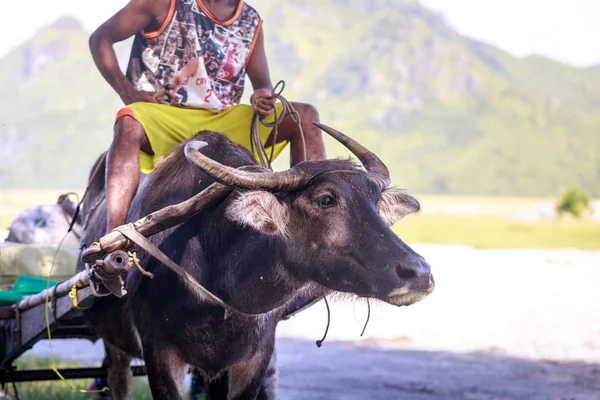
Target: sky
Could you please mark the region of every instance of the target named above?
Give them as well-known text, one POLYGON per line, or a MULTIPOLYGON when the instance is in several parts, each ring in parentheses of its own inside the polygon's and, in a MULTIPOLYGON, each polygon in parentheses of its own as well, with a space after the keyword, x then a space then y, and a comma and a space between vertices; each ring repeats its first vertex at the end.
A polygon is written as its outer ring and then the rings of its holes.
MULTIPOLYGON (((517 56, 525 56, 533 54, 541 55, 569 64, 584 67, 600 63, 600 0, 421 0, 421 3, 434 10, 441 12, 452 27, 462 34, 497 46, 517 56)), ((0 57, 30 37, 41 27, 51 23, 61 16, 70 15, 81 21, 84 27, 90 32, 128 2, 126 0, 39 0, 17 1, 1 0, 0 5, 0 15, 13 17, 4 19, 0 27, 0 57)), ((260 11, 260 2, 283 0, 247 0, 260 11)))

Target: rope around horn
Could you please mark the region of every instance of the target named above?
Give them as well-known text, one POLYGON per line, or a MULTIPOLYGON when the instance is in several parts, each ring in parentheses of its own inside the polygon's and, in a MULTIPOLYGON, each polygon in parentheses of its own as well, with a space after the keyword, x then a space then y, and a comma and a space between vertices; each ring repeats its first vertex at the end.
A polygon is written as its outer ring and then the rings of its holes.
POLYGON ((288 100, 284 98, 281 94, 285 86, 285 82, 281 79, 273 89, 271 97, 275 100, 279 100, 283 106, 283 112, 279 113, 276 106, 273 107, 274 118, 273 122, 267 122, 259 118, 258 113, 254 113, 251 124, 250 137, 251 153, 257 153, 261 166, 272 170, 272 162, 274 157, 275 145, 277 143, 278 129, 279 124, 283 121, 285 117, 289 116, 299 129, 303 153, 303 160, 306 160, 306 147, 304 135, 301 123, 301 119, 299 114, 288 100), (266 127, 273 128, 272 133, 273 140, 271 145, 270 154, 267 154, 267 151, 260 138, 258 127, 259 122, 266 127))

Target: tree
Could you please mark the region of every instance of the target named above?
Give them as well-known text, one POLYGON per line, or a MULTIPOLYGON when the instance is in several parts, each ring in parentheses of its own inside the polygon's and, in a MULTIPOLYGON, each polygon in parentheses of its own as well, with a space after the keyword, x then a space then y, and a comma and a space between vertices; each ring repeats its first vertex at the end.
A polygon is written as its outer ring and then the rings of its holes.
POLYGON ((574 187, 566 189, 562 192, 557 205, 557 210, 559 214, 563 214, 568 213, 578 218, 587 210, 590 208, 590 198, 588 194, 574 187))

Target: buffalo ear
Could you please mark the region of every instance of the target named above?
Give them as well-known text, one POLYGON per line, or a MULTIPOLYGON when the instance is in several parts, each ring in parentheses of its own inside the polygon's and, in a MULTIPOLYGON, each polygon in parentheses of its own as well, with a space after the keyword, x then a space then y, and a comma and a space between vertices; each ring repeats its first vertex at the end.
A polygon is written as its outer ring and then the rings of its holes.
POLYGON ((286 236, 288 232, 289 214, 288 207, 280 202, 272 193, 265 191, 249 191, 242 193, 228 205, 225 214, 227 218, 240 224, 247 226, 264 234, 273 235, 286 236))
POLYGON ((379 211, 380 215, 386 224, 389 226, 393 225, 408 215, 420 210, 420 203, 413 197, 399 189, 391 188, 382 192, 381 200, 379 204, 379 211))

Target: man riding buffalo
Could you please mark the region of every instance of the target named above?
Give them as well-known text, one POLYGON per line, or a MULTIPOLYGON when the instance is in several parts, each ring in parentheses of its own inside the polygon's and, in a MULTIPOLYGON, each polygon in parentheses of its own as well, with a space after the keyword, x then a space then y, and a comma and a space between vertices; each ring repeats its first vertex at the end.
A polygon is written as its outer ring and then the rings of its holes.
MULTIPOLYGON (((108 153, 106 191, 108 217, 106 234, 125 222, 131 202, 137 190, 141 172, 148 174, 153 170, 157 162, 180 143, 190 138, 201 129, 220 132, 233 142, 250 149, 249 128, 254 112, 267 119, 272 118, 274 103, 271 93, 273 89, 265 51, 262 20, 258 12, 242 0, 202 0, 188 1, 166 0, 131 0, 127 5, 98 28, 90 37, 90 47, 93 58, 100 72, 126 105, 117 113, 114 131, 114 139, 108 153), (135 35, 126 75, 119 68, 113 45, 135 35), (254 91, 251 97, 251 105, 240 104, 246 74, 250 78, 254 91), (156 96, 158 91, 170 83, 173 87, 163 96, 156 96), (176 74, 166 81, 166 71, 172 71, 176 74), (191 63, 197 68, 186 68, 187 63, 191 63)), ((275 144, 269 127, 258 124, 262 143, 269 150, 273 145, 276 157, 289 141, 291 148, 291 165, 303 161, 303 146, 300 129, 289 116, 281 123, 275 144)), ((320 119, 317 110, 309 104, 291 103, 301 116, 307 160, 325 159, 325 151, 320 129, 310 123, 320 119)), ((101 250, 93 244, 84 252, 84 258, 91 258, 101 250)))
MULTIPOLYGON (((126 106, 117 113, 114 129, 114 139, 108 153, 106 165, 106 208, 108 213, 105 234, 125 223, 132 200, 138 188, 141 173, 149 174, 160 160, 178 145, 203 129, 219 132, 235 143, 250 149, 249 128, 254 112, 267 122, 273 121, 274 100, 271 95, 273 89, 264 44, 263 21, 257 11, 242 0, 131 0, 127 5, 104 23, 92 35, 89 42, 93 58, 101 74, 117 93, 126 106), (126 75, 119 68, 113 45, 135 35, 126 75), (250 105, 240 104, 247 74, 254 88, 250 105), (162 96, 158 93, 166 87, 170 89, 162 96)), ((301 130, 288 115, 281 123, 276 140, 269 127, 259 124, 259 133, 262 144, 276 157, 289 142, 292 166, 302 161, 325 159, 325 151, 320 130, 309 122, 320 120, 317 110, 309 104, 291 103, 302 119, 301 130)), ((102 254, 99 246, 94 242, 81 255, 86 260, 92 260, 102 254)), ((314 298, 297 304, 301 307, 314 298)), ((283 111, 278 103, 279 114, 283 111)))

